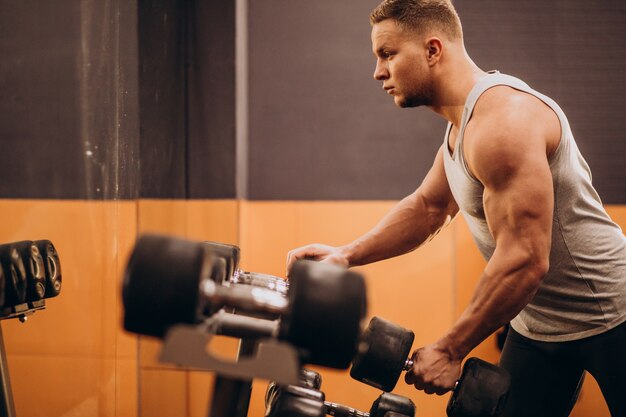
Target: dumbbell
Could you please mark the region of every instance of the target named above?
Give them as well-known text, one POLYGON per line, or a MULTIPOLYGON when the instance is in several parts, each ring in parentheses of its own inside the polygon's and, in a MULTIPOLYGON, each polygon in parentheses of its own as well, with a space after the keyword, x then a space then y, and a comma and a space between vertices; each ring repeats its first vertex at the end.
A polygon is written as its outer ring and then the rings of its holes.
POLYGON ((0 261, 5 279, 4 292, 4 307, 10 307, 25 303, 26 298, 26 292, 27 288, 26 277, 26 272, 23 259, 18 248, 15 243, 0 244, 0 261))
POLYGON ((43 259, 43 262, 45 274, 45 293, 44 298, 52 298, 57 296, 60 294, 62 286, 62 275, 59 255, 51 241, 43 239, 34 241, 43 259))
POLYGON ((240 253, 240 249, 238 246, 214 241, 203 241, 202 244, 206 247, 216 256, 211 273, 212 279, 216 282, 222 284, 229 280, 239 271, 240 253))
POLYGON ((323 417, 327 415, 339 417, 389 417, 389 413, 395 413, 399 416, 414 417, 415 413, 415 405, 410 399, 395 394, 385 393, 379 396, 373 404, 369 412, 364 412, 339 404, 327 401, 323 392, 318 390, 294 385, 281 386, 274 383, 270 383, 266 392, 265 403, 267 417, 323 417))
MULTIPOLYGON (((352 378, 385 391, 393 390, 402 372, 411 369, 413 362, 408 358, 414 338, 413 332, 379 317, 373 317, 360 339, 350 373, 352 378)), ((463 368, 461 376, 448 403, 447 412, 449 417, 484 416, 496 416, 500 414, 508 393, 510 382, 510 377, 507 371, 499 367, 476 358, 469 358, 463 368)))
POLYGON ((282 294, 287 294, 289 287, 289 282, 282 278, 267 274, 245 271, 239 268, 240 254, 240 249, 238 246, 212 241, 205 241, 201 243, 205 246, 219 258, 223 258, 223 261, 215 261, 212 273, 212 279, 217 282, 227 285, 247 285, 270 289, 278 292, 282 294))
MULTIPOLYGON (((245 271, 239 268, 240 250, 238 246, 212 241, 203 241, 202 244, 215 255, 216 259, 214 261, 211 273, 211 279, 217 283, 227 286, 233 287, 242 286, 250 286, 272 290, 284 296, 288 294, 289 282, 282 278, 267 274, 245 271)), ((245 315, 263 319, 274 320, 278 318, 277 314, 255 311, 255 312, 230 309, 228 310, 239 315, 245 315)), ((216 312, 216 311, 206 311, 207 316, 216 312)))
POLYGON ((319 373, 305 368, 302 368, 300 372, 300 386, 313 389, 320 390, 322 382, 322 378, 319 373))
POLYGON ((46 287, 46 276, 44 262, 38 247, 33 241, 22 241, 13 243, 22 258, 25 272, 26 282, 26 302, 39 301, 45 297, 46 287))
MULTIPOLYGON (((299 377, 299 381, 297 386, 317 391, 321 390, 322 379, 319 373, 305 368, 301 368, 299 377)), ((274 403, 277 397, 282 390, 282 386, 274 381, 270 381, 266 389, 265 400, 266 409, 269 409, 270 405, 274 403)))
POLYGON ((171 326, 178 324, 195 324, 207 319, 206 312, 215 311, 223 307, 233 307, 245 310, 273 313, 280 316, 276 337, 290 343, 298 349, 303 362, 341 369, 348 367, 355 351, 366 302, 364 278, 358 273, 335 266, 307 261, 298 262, 290 275, 291 286, 286 297, 272 290, 247 286, 229 287, 217 284, 211 277, 217 257, 204 243, 156 235, 144 235, 138 239, 127 265, 123 284, 124 326, 128 331, 161 338, 171 326))

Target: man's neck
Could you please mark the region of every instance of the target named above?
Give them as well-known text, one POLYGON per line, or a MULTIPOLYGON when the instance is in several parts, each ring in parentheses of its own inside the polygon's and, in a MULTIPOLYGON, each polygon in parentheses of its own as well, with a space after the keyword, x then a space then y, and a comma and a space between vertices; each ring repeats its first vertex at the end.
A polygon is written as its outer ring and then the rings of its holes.
POLYGON ((456 126, 460 125, 466 100, 470 92, 479 79, 485 76, 486 72, 482 71, 469 57, 463 49, 462 53, 457 54, 457 58, 449 61, 443 70, 439 79, 435 86, 437 93, 436 99, 433 105, 429 106, 432 110, 456 126))

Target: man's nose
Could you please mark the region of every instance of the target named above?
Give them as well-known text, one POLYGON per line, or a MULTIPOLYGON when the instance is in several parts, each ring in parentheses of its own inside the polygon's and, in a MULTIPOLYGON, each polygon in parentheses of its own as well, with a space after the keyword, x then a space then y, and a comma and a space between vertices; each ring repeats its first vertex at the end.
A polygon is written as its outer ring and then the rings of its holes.
POLYGON ((387 69, 385 65, 380 63, 380 61, 378 61, 376 65, 375 70, 373 76, 374 79, 379 81, 384 80, 389 78, 388 70, 387 69))

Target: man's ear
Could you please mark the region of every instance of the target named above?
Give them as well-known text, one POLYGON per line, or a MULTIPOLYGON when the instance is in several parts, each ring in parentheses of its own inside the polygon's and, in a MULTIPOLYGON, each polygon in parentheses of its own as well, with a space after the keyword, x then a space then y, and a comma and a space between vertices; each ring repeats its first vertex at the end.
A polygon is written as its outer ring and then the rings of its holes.
POLYGON ((436 63, 441 59, 443 48, 443 43, 439 38, 433 37, 428 39, 426 44, 427 50, 427 60, 430 66, 436 63))

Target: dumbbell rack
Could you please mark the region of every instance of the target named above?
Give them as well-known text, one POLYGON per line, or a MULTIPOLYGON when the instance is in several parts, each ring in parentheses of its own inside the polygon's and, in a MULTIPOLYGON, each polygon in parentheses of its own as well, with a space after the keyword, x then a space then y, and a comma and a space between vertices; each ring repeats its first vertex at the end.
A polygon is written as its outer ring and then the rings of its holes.
MULTIPOLYGON (((215 372, 216 378, 208 417, 247 417, 253 377, 277 381, 286 384, 297 384, 300 365, 297 351, 290 344, 271 339, 241 338, 238 350, 237 358, 234 362, 221 359, 213 355, 206 348, 214 334, 228 335, 228 326, 236 324, 229 321, 228 316, 217 314, 202 325, 193 326, 179 325, 172 327, 166 335, 160 357, 160 361, 186 367, 215 372), (214 333, 206 330, 217 323, 220 331, 214 333)), ((254 320, 241 317, 237 320, 246 320, 247 326, 254 326, 254 320)), ((261 333, 265 330, 259 329, 261 333)))
MULTIPOLYGON (((247 417, 252 388, 252 379, 240 379, 227 377, 217 374, 214 385, 212 399, 207 417, 220 417, 224 416, 241 417, 247 417)), ((244 357, 253 355, 255 351, 257 344, 254 340, 242 339, 239 344, 237 357, 244 357)))
POLYGON ((2 330, 1 321, 11 319, 18 319, 23 323, 26 321, 28 316, 38 310, 45 309, 45 300, 40 300, 7 308, 0 310, 0 417, 16 417, 16 415, 11 387, 9 370, 2 330))

